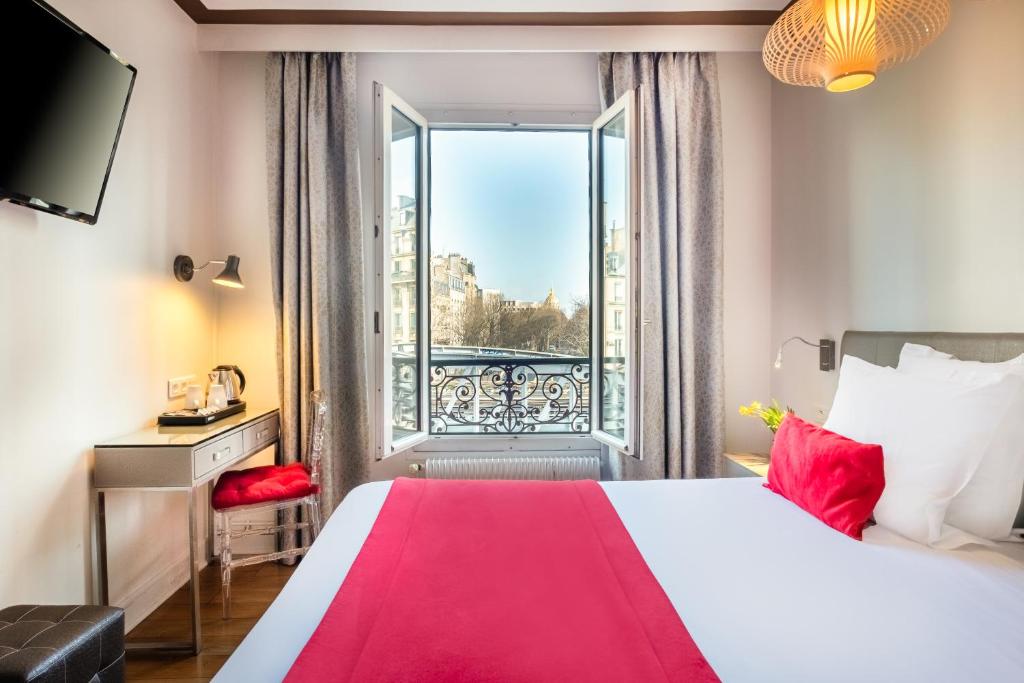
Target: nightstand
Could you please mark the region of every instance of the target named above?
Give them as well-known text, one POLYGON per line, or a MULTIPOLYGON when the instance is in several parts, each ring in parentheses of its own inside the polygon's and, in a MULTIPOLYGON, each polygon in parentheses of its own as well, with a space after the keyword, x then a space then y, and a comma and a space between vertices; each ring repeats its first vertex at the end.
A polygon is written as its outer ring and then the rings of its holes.
POLYGON ((724 453, 722 460, 722 477, 728 478, 739 477, 766 477, 770 461, 769 456, 749 453, 724 453))

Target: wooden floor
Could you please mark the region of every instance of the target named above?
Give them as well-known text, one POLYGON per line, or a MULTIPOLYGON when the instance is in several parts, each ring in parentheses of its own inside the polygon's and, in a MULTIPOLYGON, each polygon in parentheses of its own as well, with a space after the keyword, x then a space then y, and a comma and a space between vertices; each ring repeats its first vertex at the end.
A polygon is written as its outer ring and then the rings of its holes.
MULTIPOLYGON (((232 619, 222 620, 222 608, 219 567, 215 565, 205 568, 200 574, 200 586, 203 650, 198 656, 145 654, 129 651, 127 658, 126 676, 128 681, 174 681, 196 683, 209 680, 216 673, 277 595, 295 568, 271 562, 239 568, 232 573, 232 619)), ((190 636, 189 596, 187 587, 183 587, 127 635, 129 640, 176 639, 187 640, 190 636)))

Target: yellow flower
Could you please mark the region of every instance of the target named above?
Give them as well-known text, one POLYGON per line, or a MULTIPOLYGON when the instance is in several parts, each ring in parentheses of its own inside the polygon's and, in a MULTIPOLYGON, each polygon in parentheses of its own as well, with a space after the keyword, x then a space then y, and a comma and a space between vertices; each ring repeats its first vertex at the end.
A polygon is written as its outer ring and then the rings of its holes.
POLYGON ((741 405, 739 408, 739 414, 743 416, 749 416, 753 413, 749 407, 741 405))
POLYGON ((750 409, 752 413, 759 413, 763 408, 762 404, 758 401, 753 401, 750 405, 750 409))

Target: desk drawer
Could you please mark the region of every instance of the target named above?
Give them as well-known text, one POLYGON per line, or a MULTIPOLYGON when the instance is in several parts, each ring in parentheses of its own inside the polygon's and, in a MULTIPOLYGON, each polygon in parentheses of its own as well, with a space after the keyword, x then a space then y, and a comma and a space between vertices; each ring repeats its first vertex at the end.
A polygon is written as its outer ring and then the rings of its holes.
POLYGON ((275 415, 267 419, 245 428, 243 433, 244 441, 244 448, 247 453, 252 453, 271 443, 278 438, 279 432, 279 418, 275 415))
POLYGON ((237 460, 243 456, 244 452, 243 446, 244 442, 242 433, 236 432, 194 451, 194 478, 199 478, 231 461, 237 460))

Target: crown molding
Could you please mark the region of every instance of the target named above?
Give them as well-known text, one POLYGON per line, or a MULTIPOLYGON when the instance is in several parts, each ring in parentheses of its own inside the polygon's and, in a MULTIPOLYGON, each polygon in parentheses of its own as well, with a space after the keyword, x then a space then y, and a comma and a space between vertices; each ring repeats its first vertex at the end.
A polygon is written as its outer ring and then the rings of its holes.
POLYGON ((198 25, 198 49, 204 52, 322 51, 415 53, 426 52, 502 52, 519 53, 544 52, 760 52, 768 30, 766 26, 513 26, 259 25, 198 25))
POLYGON ((595 27, 618 26, 768 26, 776 20, 781 11, 765 10, 681 11, 673 12, 446 12, 412 11, 277 9, 211 10, 200 0, 174 0, 179 7, 198 24, 245 25, 369 25, 396 26, 588 26, 595 27))

